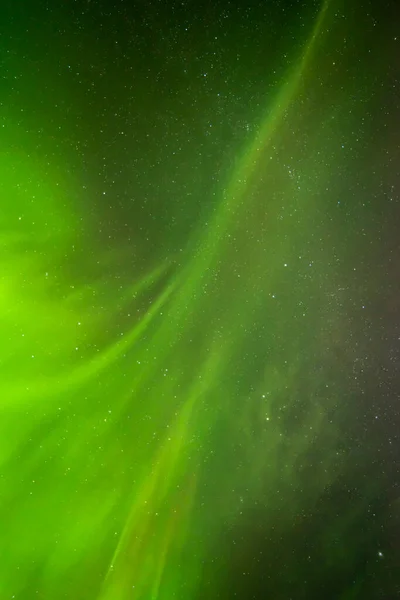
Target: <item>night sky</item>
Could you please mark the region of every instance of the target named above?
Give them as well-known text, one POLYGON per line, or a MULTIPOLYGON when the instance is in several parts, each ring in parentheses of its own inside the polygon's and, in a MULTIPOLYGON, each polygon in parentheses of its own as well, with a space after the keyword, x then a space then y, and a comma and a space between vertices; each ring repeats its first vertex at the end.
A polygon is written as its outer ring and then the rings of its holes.
POLYGON ((0 27, 0 600, 367 600, 400 598, 400 6, 388 0, 140 1, 117 0, 3 1, 0 27))

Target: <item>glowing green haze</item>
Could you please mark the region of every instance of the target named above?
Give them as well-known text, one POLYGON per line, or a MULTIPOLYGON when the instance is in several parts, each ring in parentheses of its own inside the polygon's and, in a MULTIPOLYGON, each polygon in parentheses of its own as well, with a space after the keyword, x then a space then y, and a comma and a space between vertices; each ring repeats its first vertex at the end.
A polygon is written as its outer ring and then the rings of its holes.
MULTIPOLYGON (((274 99, 266 99, 265 114, 219 193, 211 217, 197 224, 185 251, 148 268, 147 274, 133 269, 128 283, 101 276, 102 265, 117 265, 125 259, 122 247, 110 258, 95 240, 95 226, 79 199, 83 182, 72 174, 48 165, 15 120, 9 118, 0 167, 1 228, 0 331, 1 473, 0 486, 1 536, 0 597, 90 600, 145 600, 195 599, 204 585, 204 565, 226 529, 234 528, 246 508, 262 504, 264 527, 289 527, 306 506, 309 511, 344 468, 338 424, 332 418, 332 410, 340 406, 345 415, 344 399, 327 376, 312 365, 327 358, 340 343, 346 328, 345 314, 329 316, 324 301, 337 286, 337 271, 327 268, 310 277, 316 255, 323 262, 325 249, 313 235, 333 168, 322 130, 336 112, 333 100, 309 127, 312 144, 306 156, 292 131, 301 131, 303 115, 309 108, 303 94, 324 50, 333 9, 327 1, 321 7, 301 55, 274 99), (303 158, 302 177, 290 168, 292 156, 303 158), (288 160, 278 160, 283 141, 292 148, 288 160), (14 151, 12 141, 17 135, 26 151, 14 151), (83 281, 75 278, 80 265, 88 275, 83 281)), ((207 569, 209 597, 225 585, 223 550, 207 569)), ((324 223, 318 233, 341 239, 333 226, 324 223)), ((324 540, 335 534, 327 524, 324 540)))

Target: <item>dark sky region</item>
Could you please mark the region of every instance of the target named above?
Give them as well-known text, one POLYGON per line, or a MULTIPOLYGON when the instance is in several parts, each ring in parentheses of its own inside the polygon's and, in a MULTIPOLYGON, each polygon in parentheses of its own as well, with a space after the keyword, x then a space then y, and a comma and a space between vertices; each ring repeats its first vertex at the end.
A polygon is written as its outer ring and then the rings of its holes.
POLYGON ((387 0, 164 1, 82 0, 2 2, 0 29, 0 600, 392 600, 400 597, 400 62, 399 6, 387 0))

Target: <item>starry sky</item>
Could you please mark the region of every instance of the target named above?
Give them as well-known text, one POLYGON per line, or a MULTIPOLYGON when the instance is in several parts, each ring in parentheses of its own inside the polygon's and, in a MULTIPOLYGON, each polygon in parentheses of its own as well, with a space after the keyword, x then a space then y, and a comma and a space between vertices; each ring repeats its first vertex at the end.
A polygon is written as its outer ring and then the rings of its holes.
POLYGON ((394 599, 400 596, 400 167, 400 35, 396 2, 367 0, 174 1, 82 0, 57 3, 41 0, 34 3, 5 1, 0 26, 0 600, 208 600, 394 599))

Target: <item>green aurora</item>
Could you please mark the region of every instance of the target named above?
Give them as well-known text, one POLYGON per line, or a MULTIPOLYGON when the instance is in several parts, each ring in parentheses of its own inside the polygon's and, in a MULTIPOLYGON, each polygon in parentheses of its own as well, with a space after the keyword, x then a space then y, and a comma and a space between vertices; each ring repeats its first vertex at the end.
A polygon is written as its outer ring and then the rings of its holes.
MULTIPOLYGON (((119 278, 110 276, 131 258, 132 248, 122 240, 106 247, 97 229, 96 209, 81 201, 82 189, 79 173, 48 160, 54 140, 38 151, 35 139, 20 124, 15 110, 5 111, 0 168, 1 227, 0 466, 0 599, 92 600, 235 598, 230 585, 246 590, 246 572, 237 566, 244 583, 232 582, 232 547, 241 545, 244 555, 249 542, 242 531, 258 522, 270 544, 266 577, 274 580, 273 568, 283 568, 279 589, 271 586, 271 599, 289 598, 294 584, 301 599, 330 572, 346 571, 335 599, 365 598, 384 561, 365 562, 358 578, 353 576, 360 559, 360 546, 379 552, 370 539, 379 523, 362 537, 352 529, 378 495, 380 479, 364 480, 357 501, 324 515, 321 503, 354 467, 346 443, 346 425, 357 409, 356 392, 343 379, 352 371, 360 348, 346 342, 349 331, 359 325, 340 292, 351 278, 351 256, 369 251, 362 235, 349 244, 355 222, 351 207, 345 218, 337 209, 337 193, 326 192, 350 159, 343 145, 344 130, 356 126, 348 106, 366 102, 366 93, 354 100, 354 88, 373 89, 376 67, 360 72, 357 84, 335 87, 324 59, 335 31, 338 2, 323 2, 308 29, 308 37, 274 95, 267 93, 263 110, 232 163, 224 165, 224 178, 212 184, 213 208, 201 210, 189 237, 181 243, 162 244, 145 266, 127 268, 119 278), (318 512, 314 549, 297 548, 290 535, 318 512), (344 267, 334 261, 335 252, 342 256, 344 267), (319 562, 316 568, 308 563, 310 554, 319 562)), ((355 302, 362 302, 363 292, 355 292, 355 302)), ((366 228, 375 215, 365 216, 366 228)))

